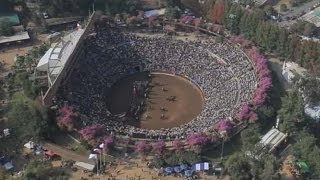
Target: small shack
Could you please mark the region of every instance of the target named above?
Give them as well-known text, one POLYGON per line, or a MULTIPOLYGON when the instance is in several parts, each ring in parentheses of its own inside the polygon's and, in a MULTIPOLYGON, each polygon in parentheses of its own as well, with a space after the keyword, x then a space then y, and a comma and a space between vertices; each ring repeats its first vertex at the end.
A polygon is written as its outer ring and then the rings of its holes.
POLYGON ((75 165, 88 171, 92 172, 94 169, 95 167, 96 166, 88 163, 78 161, 73 165, 75 165))

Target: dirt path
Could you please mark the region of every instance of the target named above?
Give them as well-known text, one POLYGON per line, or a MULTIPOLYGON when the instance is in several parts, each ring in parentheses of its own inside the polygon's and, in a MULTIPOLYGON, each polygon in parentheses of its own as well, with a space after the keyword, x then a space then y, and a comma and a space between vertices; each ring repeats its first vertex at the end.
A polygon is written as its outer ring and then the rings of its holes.
POLYGON ((47 149, 49 149, 51 150, 60 156, 65 159, 70 159, 76 161, 84 162, 90 164, 94 164, 94 162, 88 159, 88 155, 83 154, 79 154, 69 150, 63 147, 59 146, 55 144, 50 143, 46 143, 42 145, 47 149))

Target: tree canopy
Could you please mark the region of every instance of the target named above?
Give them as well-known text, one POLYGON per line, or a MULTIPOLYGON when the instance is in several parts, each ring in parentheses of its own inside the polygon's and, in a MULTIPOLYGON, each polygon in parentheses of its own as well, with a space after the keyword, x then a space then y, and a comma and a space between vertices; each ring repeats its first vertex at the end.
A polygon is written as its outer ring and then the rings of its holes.
POLYGON ((19 179, 24 180, 39 180, 48 179, 48 178, 52 180, 65 180, 69 179, 70 174, 68 174, 65 170, 58 168, 54 168, 51 163, 52 162, 47 161, 43 162, 44 161, 37 161, 33 160, 29 162, 26 167, 21 178, 19 179))
POLYGON ((230 157, 229 158, 226 163, 227 170, 231 177, 230 179, 233 180, 247 180, 252 178, 251 171, 251 167, 249 163, 249 161, 247 161, 245 156, 238 153, 234 154, 230 157))
POLYGON ((39 141, 48 136, 50 132, 49 124, 49 120, 46 109, 37 104, 32 100, 21 94, 15 94, 10 104, 10 108, 8 114, 9 122, 14 134, 18 137, 20 141, 27 141, 31 139, 35 141, 39 141))
POLYGON ((293 133, 295 133, 299 128, 298 124, 305 123, 306 120, 304 112, 303 100, 302 97, 298 91, 294 90, 295 91, 289 91, 287 95, 282 98, 282 105, 279 111, 278 110, 278 115, 280 119, 280 130, 284 132, 293 133))
POLYGON ((0 20, 0 36, 9 36, 13 35, 12 23, 11 25, 10 21, 6 20, 2 20, 1 22, 0 20))

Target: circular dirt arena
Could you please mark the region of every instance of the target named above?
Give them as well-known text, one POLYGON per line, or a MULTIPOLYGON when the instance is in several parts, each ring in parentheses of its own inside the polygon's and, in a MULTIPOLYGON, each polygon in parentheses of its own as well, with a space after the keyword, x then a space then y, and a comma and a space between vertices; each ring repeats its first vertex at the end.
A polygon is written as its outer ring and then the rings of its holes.
POLYGON ((111 87, 111 91, 108 93, 107 100, 107 106, 111 113, 116 114, 128 113, 137 100, 139 104, 144 103, 139 114, 136 115, 137 119, 133 118, 127 123, 139 128, 150 129, 154 130, 164 128, 171 128, 185 124, 194 119, 201 111, 203 107, 204 101, 202 93, 200 89, 186 78, 176 75, 160 72, 152 72, 150 77, 148 72, 143 72, 139 73, 136 73, 120 80, 111 87), (134 87, 136 82, 149 82, 145 89, 137 90, 139 89, 134 87))

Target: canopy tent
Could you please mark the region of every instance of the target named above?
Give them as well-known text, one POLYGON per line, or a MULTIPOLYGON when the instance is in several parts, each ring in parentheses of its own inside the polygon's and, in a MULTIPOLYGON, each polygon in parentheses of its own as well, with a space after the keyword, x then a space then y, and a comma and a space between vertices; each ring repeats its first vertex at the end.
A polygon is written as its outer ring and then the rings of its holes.
POLYGON ((93 171, 95 167, 95 165, 89 164, 84 162, 80 162, 78 161, 74 164, 77 166, 85 169, 91 171, 93 171))
POLYGON ((307 164, 304 162, 300 161, 296 163, 299 167, 300 172, 303 173, 308 173, 309 172, 309 168, 307 164))
POLYGON ((144 14, 145 17, 148 18, 152 16, 157 16, 164 15, 166 11, 166 10, 164 7, 163 9, 155 10, 145 11, 144 14))
POLYGON ((13 168, 12 161, 11 163, 10 159, 5 156, 1 156, 0 159, 0 165, 2 166, 7 170, 9 170, 13 168))
POLYGON ((185 170, 189 168, 186 164, 180 164, 180 168, 183 170, 185 170))
POLYGON ((193 175, 193 171, 191 170, 187 170, 185 171, 184 172, 185 176, 190 177, 193 175))
POLYGON ((174 170, 176 173, 181 173, 179 172, 183 171, 180 166, 176 166, 175 165, 174 170))
POLYGON ((5 171, 6 170, 9 171, 7 170, 13 169, 13 166, 12 162, 8 162, 4 164, 5 171))
POLYGON ((31 141, 27 142, 25 145, 24 143, 24 147, 28 148, 29 149, 33 149, 34 147, 34 143, 31 141))
POLYGON ((209 170, 209 163, 207 162, 203 162, 205 163, 197 163, 192 166, 192 169, 196 171, 200 171, 209 170))
POLYGON ((172 173, 174 169, 171 167, 167 167, 163 170, 167 173, 172 173))

